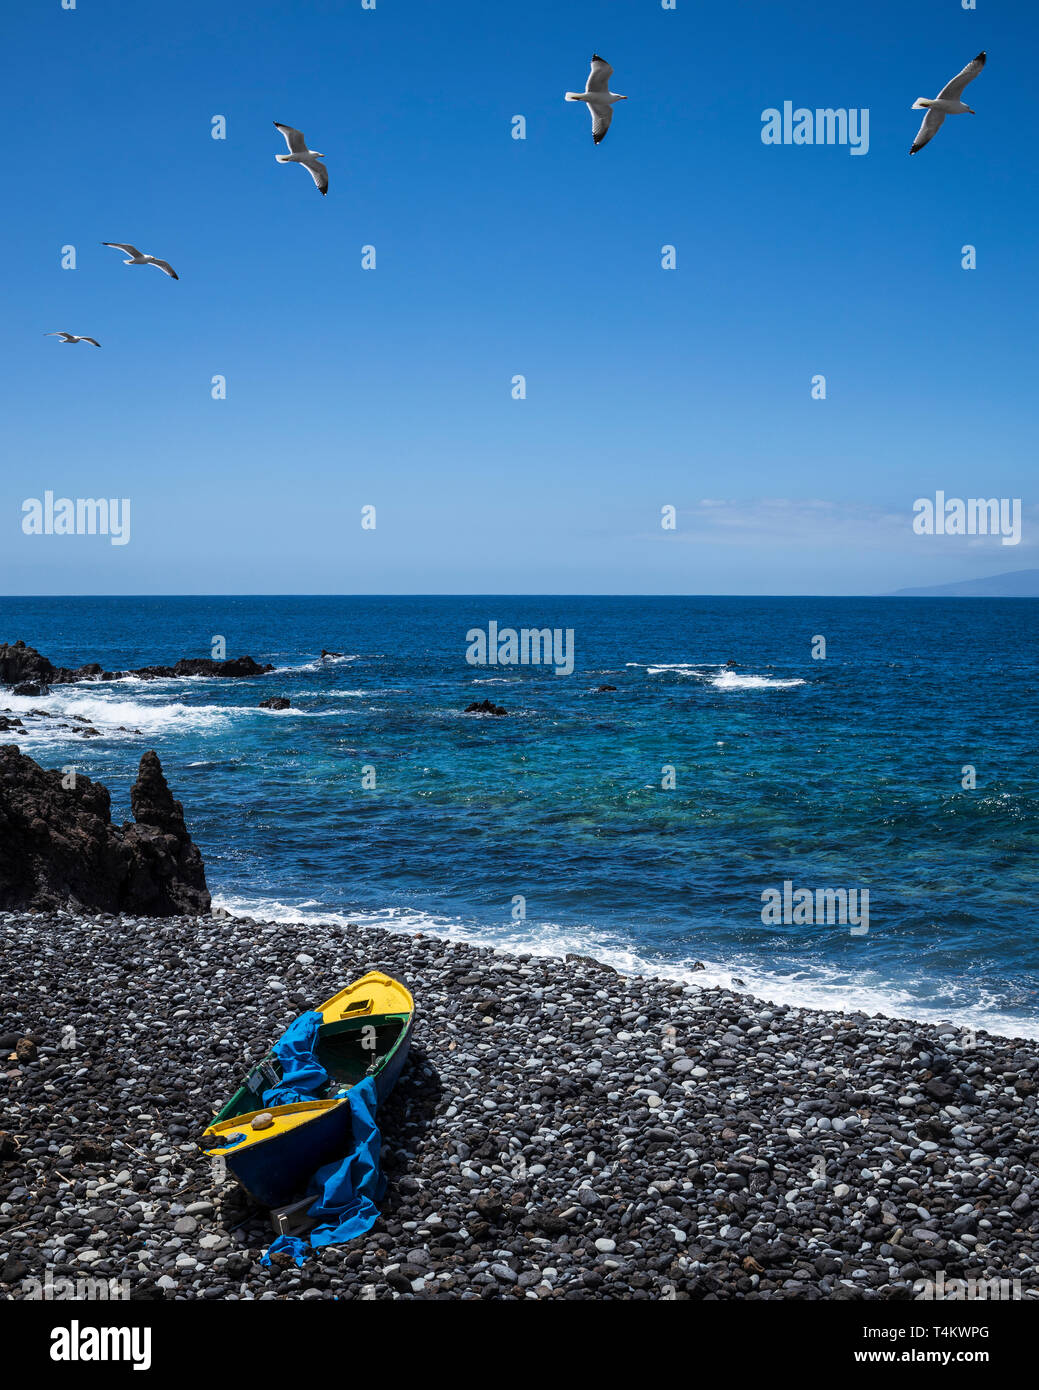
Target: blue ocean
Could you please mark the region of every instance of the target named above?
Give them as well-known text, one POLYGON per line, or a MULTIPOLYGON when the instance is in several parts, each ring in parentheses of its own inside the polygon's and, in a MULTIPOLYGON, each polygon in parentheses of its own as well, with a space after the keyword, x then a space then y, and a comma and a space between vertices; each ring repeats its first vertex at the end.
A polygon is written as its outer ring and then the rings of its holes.
POLYGON ((154 747, 204 856, 214 900, 237 914, 296 921, 341 919, 444 934, 518 950, 593 954, 623 969, 684 977, 700 962, 699 982, 741 985, 770 1000, 952 1022, 1015 1036, 1039 1037, 1036 869, 1039 846, 1036 692, 1039 687, 1039 601, 914 599, 497 597, 187 597, 2 599, 0 641, 22 638, 59 664, 128 668, 211 655, 218 635, 230 657, 248 653, 276 670, 256 680, 125 680, 54 688, 49 697, 0 696, 0 709, 47 709, 56 722, 36 721, 19 746, 49 768, 71 764, 110 787, 115 819, 130 819, 129 790, 142 751, 154 747), (550 665, 469 665, 467 633, 490 626, 572 631, 574 672, 558 676, 550 665), (763 920, 763 895, 788 888, 868 890, 868 930, 838 921, 763 920), (101 737, 83 739, 55 726, 70 715, 85 716, 101 737), (489 698, 509 712, 502 718, 462 713, 469 702, 489 698), (256 708, 267 695, 287 695, 294 708, 278 713, 256 708))

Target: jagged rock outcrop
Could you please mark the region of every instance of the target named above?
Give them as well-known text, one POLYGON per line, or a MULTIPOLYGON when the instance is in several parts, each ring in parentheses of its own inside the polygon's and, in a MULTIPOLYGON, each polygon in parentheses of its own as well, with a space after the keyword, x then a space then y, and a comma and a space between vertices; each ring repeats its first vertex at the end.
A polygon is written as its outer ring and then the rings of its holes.
POLYGON ((173 666, 151 666, 137 669, 127 673, 144 679, 195 676, 240 678, 265 674, 274 669, 272 664, 260 665, 250 655, 221 661, 205 658, 182 658, 173 666))
POLYGON ((174 666, 156 665, 120 672, 105 671, 98 663, 90 663, 77 668, 55 667, 48 658, 21 640, 13 644, 0 643, 0 685, 15 687, 14 694, 45 695, 51 685, 75 683, 88 680, 113 680, 124 675, 134 675, 144 679, 196 676, 242 678, 264 674, 274 669, 272 664, 260 665, 249 655, 221 661, 205 658, 182 658, 174 666))
POLYGON ((155 751, 144 753, 130 798, 135 823, 112 824, 109 790, 84 776, 66 777, 60 770, 47 771, 12 745, 0 747, 0 910, 73 908, 154 916, 195 915, 207 912, 211 904, 202 857, 186 827, 181 803, 173 799, 155 751))
POLYGON ((504 707, 494 704, 489 698, 478 702, 474 701, 467 706, 464 713, 469 714, 484 714, 499 717, 507 716, 507 711, 504 707))
POLYGON ((43 688, 60 683, 71 683, 85 679, 113 678, 113 673, 103 673, 101 666, 95 663, 73 668, 55 667, 48 658, 19 640, 13 644, 0 643, 0 684, 14 687, 23 684, 43 688))
POLYGON ((274 710, 285 710, 291 708, 291 702, 289 698, 281 696, 273 696, 259 702, 258 708, 274 710))

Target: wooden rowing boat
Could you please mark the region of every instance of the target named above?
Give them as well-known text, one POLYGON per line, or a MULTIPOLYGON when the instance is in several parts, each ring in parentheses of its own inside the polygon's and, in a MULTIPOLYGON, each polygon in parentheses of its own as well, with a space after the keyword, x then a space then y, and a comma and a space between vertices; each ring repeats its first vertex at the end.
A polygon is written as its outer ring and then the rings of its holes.
POLYGON ((320 1166, 348 1153, 352 1142, 349 1091, 367 1076, 373 1076, 379 1104, 388 1096, 403 1069, 409 1049, 414 1012, 413 997, 403 985, 380 972, 370 972, 316 1007, 321 1016, 314 1056, 327 1073, 327 1081, 307 1100, 264 1107, 263 1096, 282 1081, 282 1066, 272 1051, 255 1068, 212 1120, 200 1141, 200 1148, 210 1158, 221 1158, 245 1190, 262 1204, 276 1207, 301 1191, 320 1166))

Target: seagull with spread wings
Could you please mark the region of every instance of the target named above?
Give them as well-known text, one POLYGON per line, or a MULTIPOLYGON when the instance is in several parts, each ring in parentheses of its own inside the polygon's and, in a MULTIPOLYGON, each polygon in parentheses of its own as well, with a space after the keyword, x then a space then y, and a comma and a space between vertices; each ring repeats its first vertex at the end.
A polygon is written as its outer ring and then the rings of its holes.
POLYGON ((128 265, 152 265, 158 268, 169 277, 177 280, 179 277, 168 262, 143 253, 131 244, 113 243, 101 243, 128 253, 129 258, 123 262, 128 265))
POLYGON ((961 100, 961 94, 969 83, 980 73, 986 62, 986 54, 983 50, 943 88, 936 99, 917 98, 912 109, 926 109, 926 113, 909 153, 914 154, 929 142, 937 132, 948 114, 977 114, 961 100))
POLYGON ((614 103, 629 98, 610 92, 608 83, 613 71, 612 67, 597 54, 593 54, 588 80, 584 93, 566 92, 565 99, 569 101, 584 101, 588 105, 592 120, 593 141, 597 145, 603 140, 611 123, 614 103))
POLYGON ((64 331, 44 334, 44 336, 59 336, 64 344, 75 344, 83 342, 89 343, 97 347, 102 346, 93 337, 74 335, 64 331))
POLYGON ((303 165, 310 173, 317 188, 322 195, 327 195, 329 181, 327 167, 319 161, 325 157, 319 152, 311 150, 307 147, 306 139, 301 131, 281 123, 273 122, 285 139, 289 153, 275 156, 277 162, 293 162, 303 165))

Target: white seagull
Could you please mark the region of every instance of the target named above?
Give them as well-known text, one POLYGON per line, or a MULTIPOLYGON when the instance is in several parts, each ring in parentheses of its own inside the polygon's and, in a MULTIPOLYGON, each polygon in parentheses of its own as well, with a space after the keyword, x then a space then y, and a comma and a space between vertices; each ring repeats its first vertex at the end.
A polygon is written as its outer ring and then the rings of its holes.
POLYGON ((936 99, 917 98, 912 109, 927 108, 923 121, 910 150, 912 156, 934 137, 948 114, 977 113, 960 99, 964 89, 981 71, 986 62, 986 54, 983 50, 943 88, 936 99))
POLYGON ((74 344, 84 342, 90 343, 96 347, 101 347, 100 343, 92 337, 75 335, 63 331, 45 334, 44 336, 57 336, 61 338, 63 343, 70 344, 74 344))
POLYGON ((591 114, 593 140, 596 145, 603 140, 611 123, 613 103, 629 98, 610 92, 608 84, 614 69, 599 55, 593 54, 589 76, 584 93, 566 92, 565 99, 569 101, 583 101, 587 103, 591 114))
POLYGON ((129 265, 153 265, 175 280, 180 279, 168 262, 143 253, 131 244, 113 243, 101 243, 105 245, 127 252, 130 258, 123 263, 129 265))
POLYGON ((326 166, 319 161, 324 157, 321 152, 310 150, 307 146, 305 137, 301 131, 278 122, 273 123, 285 138, 289 153, 275 156, 277 163, 293 162, 303 165, 310 173, 320 193, 326 196, 328 188, 328 174, 326 166))

